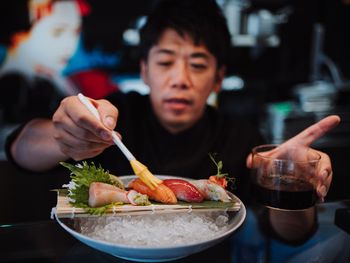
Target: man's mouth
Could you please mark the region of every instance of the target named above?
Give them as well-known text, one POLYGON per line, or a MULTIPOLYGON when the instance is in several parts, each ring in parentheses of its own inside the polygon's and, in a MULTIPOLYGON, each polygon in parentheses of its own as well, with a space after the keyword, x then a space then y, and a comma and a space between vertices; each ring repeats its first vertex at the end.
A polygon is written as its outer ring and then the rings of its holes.
POLYGON ((177 111, 181 111, 185 109, 191 105, 191 101, 186 99, 180 98, 172 98, 170 99, 166 99, 165 102, 165 106, 170 109, 173 110, 177 111))

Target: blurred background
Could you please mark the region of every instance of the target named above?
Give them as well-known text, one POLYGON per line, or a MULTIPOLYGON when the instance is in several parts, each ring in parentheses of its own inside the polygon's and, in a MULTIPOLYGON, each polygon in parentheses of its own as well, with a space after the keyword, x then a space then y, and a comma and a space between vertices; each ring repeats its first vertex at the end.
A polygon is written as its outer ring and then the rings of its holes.
MULTIPOLYGON (((313 146, 328 153, 332 157, 334 168, 334 182, 329 194, 330 199, 350 197, 350 178, 347 173, 347 160, 350 153, 350 0, 217 0, 226 16, 232 39, 227 75, 220 93, 212 96, 208 102, 216 106, 224 113, 243 116, 258 123, 268 142, 279 143, 289 138, 306 127, 327 115, 338 114, 342 119, 340 126, 318 141, 313 146)), ((100 98, 114 91, 124 92, 135 91, 145 94, 149 91, 139 78, 138 52, 139 30, 156 0, 101 1, 93 0, 64 1, 63 5, 53 4, 48 0, 2 1, 0 21, 0 158, 5 161, 4 144, 6 136, 19 125, 34 116, 48 117, 63 97, 80 92, 93 98, 100 98)))

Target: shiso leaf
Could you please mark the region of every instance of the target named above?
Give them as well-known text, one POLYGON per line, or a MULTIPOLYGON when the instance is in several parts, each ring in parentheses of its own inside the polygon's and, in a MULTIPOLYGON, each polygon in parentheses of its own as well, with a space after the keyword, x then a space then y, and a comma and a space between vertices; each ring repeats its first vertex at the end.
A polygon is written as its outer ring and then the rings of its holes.
POLYGON ((87 213, 95 215, 99 215, 104 214, 107 210, 117 204, 116 203, 94 208, 93 208, 88 205, 89 193, 89 188, 91 183, 96 182, 100 182, 109 184, 114 185, 118 187, 123 189, 125 188, 121 180, 116 180, 116 177, 114 175, 110 175, 108 171, 104 170, 101 166, 97 167, 92 161, 89 165, 86 161, 82 161, 82 165, 74 165, 64 162, 59 163, 63 166, 67 168, 71 171, 71 180, 74 184, 74 187, 70 188, 68 192, 68 196, 71 204, 75 207, 85 208, 84 209, 87 213))
POLYGON ((99 207, 91 207, 85 204, 79 204, 79 207, 84 209, 88 214, 93 215, 100 215, 98 216, 105 214, 108 210, 113 208, 113 206, 122 205, 124 204, 122 203, 113 203, 99 207))

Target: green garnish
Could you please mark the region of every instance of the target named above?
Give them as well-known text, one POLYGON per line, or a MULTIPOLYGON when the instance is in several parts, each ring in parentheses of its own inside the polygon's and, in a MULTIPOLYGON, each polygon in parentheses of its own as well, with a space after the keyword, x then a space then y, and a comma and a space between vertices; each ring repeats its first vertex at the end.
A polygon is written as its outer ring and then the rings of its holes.
POLYGON ((218 161, 216 160, 217 156, 217 153, 209 153, 209 156, 212 161, 213 161, 216 166, 217 170, 216 176, 219 178, 223 178, 222 177, 226 178, 228 175, 228 173, 222 173, 223 163, 222 161, 218 161))
POLYGON ((95 215, 100 215, 106 212, 110 208, 117 204, 117 203, 107 205, 95 208, 88 206, 89 192, 89 188, 91 183, 96 182, 100 182, 109 184, 114 185, 120 188, 124 189, 123 183, 113 175, 109 174, 109 172, 104 170, 101 166, 97 167, 95 165, 92 161, 90 165, 83 160, 82 165, 74 165, 67 163, 63 162, 59 163, 71 171, 71 181, 73 184, 73 186, 69 188, 68 195, 71 204, 75 207, 83 208, 87 213, 95 215))
POLYGON ((219 162, 217 159, 218 154, 216 153, 209 153, 210 160, 211 159, 214 163, 216 167, 217 171, 218 172, 214 175, 218 178, 225 178, 227 182, 233 183, 232 184, 233 186, 235 182, 235 178, 234 177, 230 177, 228 173, 222 173, 223 166, 223 162, 220 160, 219 162))

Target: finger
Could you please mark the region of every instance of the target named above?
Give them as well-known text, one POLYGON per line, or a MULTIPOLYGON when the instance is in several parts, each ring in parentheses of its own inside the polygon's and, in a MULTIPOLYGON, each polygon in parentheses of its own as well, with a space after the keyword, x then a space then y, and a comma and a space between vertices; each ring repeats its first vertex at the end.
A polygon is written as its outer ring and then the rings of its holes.
POLYGON ((60 147, 61 151, 71 158, 79 155, 75 152, 78 151, 83 152, 84 156, 86 156, 96 149, 104 149, 109 146, 113 144, 112 140, 110 141, 105 141, 95 135, 88 130, 80 127, 75 124, 72 119, 68 116, 62 111, 57 111, 53 117, 53 123, 55 128, 53 132, 53 136, 57 142, 60 147), (72 150, 71 147, 76 148, 76 151, 72 150))
POLYGON ((62 116, 58 122, 54 116, 53 121, 53 122, 57 132, 56 136, 58 140, 63 140, 63 141, 69 138, 71 138, 70 142, 68 143, 74 143, 71 141, 75 140, 80 141, 99 142, 104 141, 99 137, 98 137, 90 131, 84 128, 82 128, 73 122, 74 121, 67 116, 63 116, 63 118, 62 116))
POLYGON ((318 151, 318 152, 321 156, 321 161, 320 159, 317 175, 321 182, 324 182, 332 172, 332 169, 330 157, 326 154, 318 151))
POLYGON ((249 168, 255 168, 259 166, 261 162, 268 162, 272 160, 273 159, 277 159, 281 158, 285 155, 285 151, 279 147, 275 147, 277 146, 270 144, 272 145, 264 145, 258 146, 252 149, 252 153, 249 154, 246 160, 246 166, 249 168))
MULTIPOLYGON (((111 142, 107 142, 100 139, 91 133, 90 136, 85 136, 84 140, 80 137, 75 136, 74 133, 72 134, 64 130, 63 129, 59 135, 55 137, 60 143, 63 143, 71 146, 72 147, 76 148, 80 151, 89 151, 98 148, 104 147, 104 148, 113 144, 111 140, 111 142), (91 139, 85 139, 87 138, 93 138, 91 139)), ((83 131, 86 132, 86 130, 83 131)))
POLYGON ((336 127, 340 122, 340 117, 336 115, 331 115, 321 120, 315 124, 307 128, 286 142, 286 143, 291 144, 302 145, 307 147, 311 145, 312 143, 332 129, 336 127))
POLYGON ((105 148, 99 148, 92 150, 91 149, 88 151, 82 151, 79 149, 75 148, 70 145, 69 145, 62 143, 61 145, 60 143, 60 148, 63 153, 76 161, 79 161, 85 159, 92 158, 98 155, 103 152, 105 148))
POLYGON ((93 142, 85 140, 80 139, 62 129, 53 135, 59 145, 60 149, 63 153, 71 158, 77 159, 80 155, 81 158, 87 157, 91 157, 96 156, 94 152, 101 152, 112 144, 108 144, 105 142, 100 140, 100 142, 93 142))
POLYGON ((252 168, 252 154, 249 154, 246 160, 246 165, 248 168, 252 168))
MULTIPOLYGON (((100 139, 86 130, 78 131, 71 133, 65 130, 65 127, 61 128, 57 128, 53 135, 57 142, 62 152, 68 156, 77 160, 77 156, 88 157, 94 156, 96 151, 100 152, 111 145, 113 145, 113 142, 107 142, 100 139), (84 133, 90 133, 90 136, 80 136, 84 133)), ((75 129, 81 129, 76 126, 71 126, 75 129)))
MULTIPOLYGON (((105 127, 86 107, 83 103, 81 103, 77 96, 69 98, 71 99, 66 101, 64 100, 61 102, 63 111, 73 122, 77 126, 81 128, 89 131, 96 136, 106 141, 110 141, 111 137, 110 130, 105 127)), ((98 103, 98 101, 94 101, 94 103, 98 103)))
POLYGON ((320 185, 316 188, 317 192, 317 194, 320 200, 323 201, 327 194, 330 188, 330 183, 332 179, 331 180, 332 176, 333 175, 329 175, 329 183, 320 185))
POLYGON ((118 112, 117 108, 108 101, 106 100, 98 100, 100 101, 95 101, 95 107, 96 107, 98 111, 100 116, 103 123, 108 129, 113 130, 116 126, 118 116, 118 112))
POLYGON ((321 154, 321 159, 317 173, 317 179, 318 181, 316 185, 317 187, 317 192, 320 198, 322 199, 326 196, 331 184, 333 175, 331 163, 329 156, 325 153, 319 152, 320 156, 321 154))

